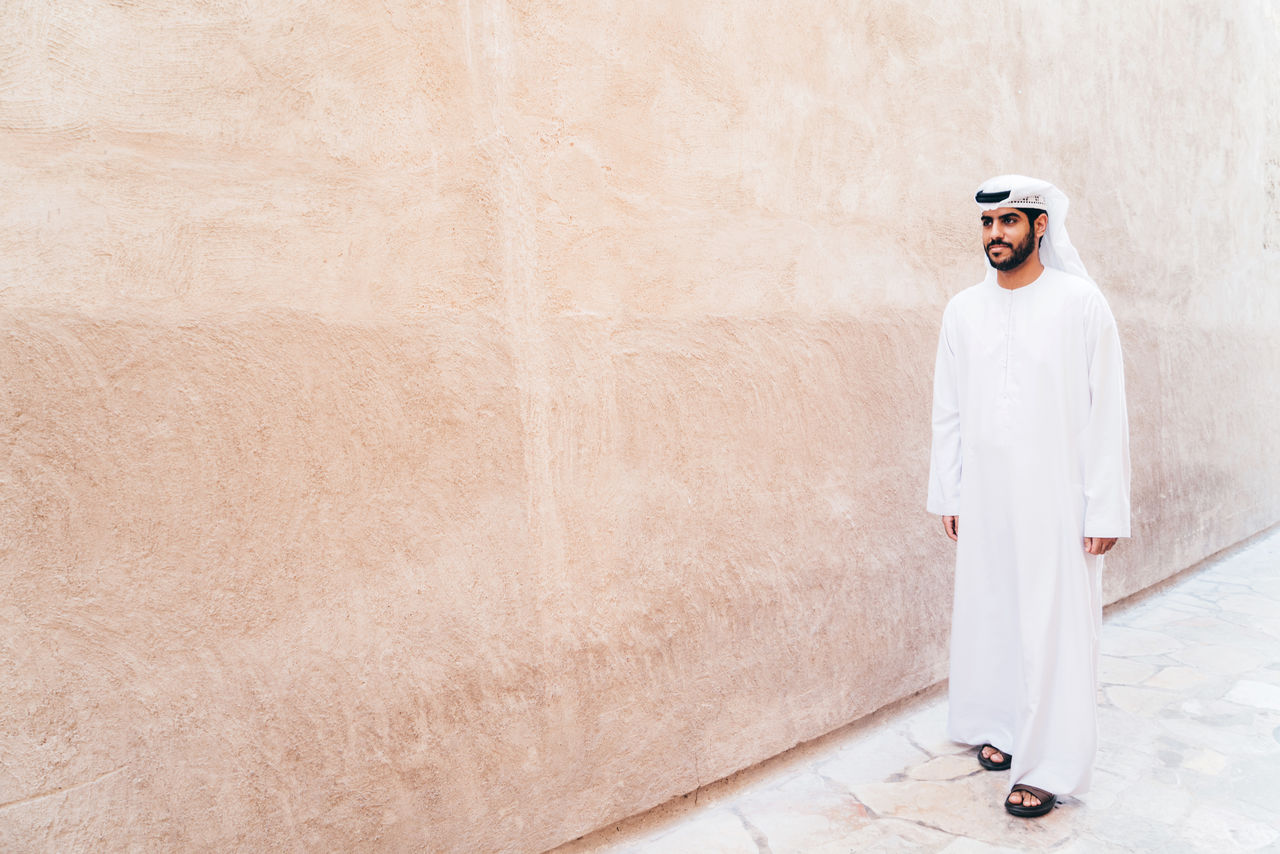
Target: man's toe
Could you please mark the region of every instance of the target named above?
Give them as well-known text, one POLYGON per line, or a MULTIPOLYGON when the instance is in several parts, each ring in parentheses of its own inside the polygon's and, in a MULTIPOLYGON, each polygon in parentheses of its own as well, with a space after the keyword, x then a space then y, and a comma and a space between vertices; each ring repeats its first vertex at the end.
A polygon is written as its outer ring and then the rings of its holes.
POLYGON ((1037 796, 1028 791, 1019 789, 1011 791, 1007 799, 1008 804, 1015 806, 1021 806, 1027 808, 1033 808, 1038 806, 1042 803, 1037 796))

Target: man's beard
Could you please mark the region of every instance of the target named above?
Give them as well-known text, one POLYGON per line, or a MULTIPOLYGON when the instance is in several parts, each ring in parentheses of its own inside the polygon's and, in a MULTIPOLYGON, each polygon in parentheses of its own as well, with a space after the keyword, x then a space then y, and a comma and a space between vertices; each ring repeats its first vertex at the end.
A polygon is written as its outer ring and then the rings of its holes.
MULTIPOLYGON (((998 262, 991 258, 991 249, 994 243, 987 244, 986 253, 991 264, 997 271, 1006 272, 1018 268, 1030 255, 1035 247, 1035 236, 1033 231, 1029 230, 1025 239, 1016 246, 1011 246, 1008 256, 1002 261, 998 262)), ((1004 242, 1005 247, 1010 245, 1004 242)))

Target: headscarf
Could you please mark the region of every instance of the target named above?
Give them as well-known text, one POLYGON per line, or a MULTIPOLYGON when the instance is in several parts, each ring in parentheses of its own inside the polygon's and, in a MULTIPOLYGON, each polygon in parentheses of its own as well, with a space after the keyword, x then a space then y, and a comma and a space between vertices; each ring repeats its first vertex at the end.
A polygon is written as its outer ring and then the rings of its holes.
POLYGON ((1043 264, 1092 281, 1077 251, 1070 240, 1064 223, 1069 203, 1066 195, 1049 182, 1020 175, 1006 175, 990 179, 979 186, 975 199, 983 211, 1003 207, 1044 209, 1048 217, 1047 229, 1039 249, 1039 257, 1043 264))

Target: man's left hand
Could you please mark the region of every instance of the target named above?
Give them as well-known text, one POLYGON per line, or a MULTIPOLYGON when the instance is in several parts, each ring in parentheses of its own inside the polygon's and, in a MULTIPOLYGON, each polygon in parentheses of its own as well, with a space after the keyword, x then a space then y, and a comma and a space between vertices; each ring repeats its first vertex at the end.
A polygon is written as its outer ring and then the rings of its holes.
POLYGON ((1117 542, 1117 538, 1113 537, 1109 538, 1099 537, 1084 537, 1084 549, 1088 554, 1095 555, 1103 555, 1110 551, 1117 542))

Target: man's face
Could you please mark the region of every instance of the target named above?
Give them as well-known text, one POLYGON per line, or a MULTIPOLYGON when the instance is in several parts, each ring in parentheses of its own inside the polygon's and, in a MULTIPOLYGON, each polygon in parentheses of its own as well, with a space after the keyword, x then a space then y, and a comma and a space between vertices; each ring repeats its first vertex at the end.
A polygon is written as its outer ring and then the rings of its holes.
POLYGON ((1037 247, 1037 235, 1026 215, 1020 210, 1004 207, 988 211, 983 211, 981 215, 984 248, 991 265, 996 269, 1003 272, 1011 271, 1022 265, 1037 247))

